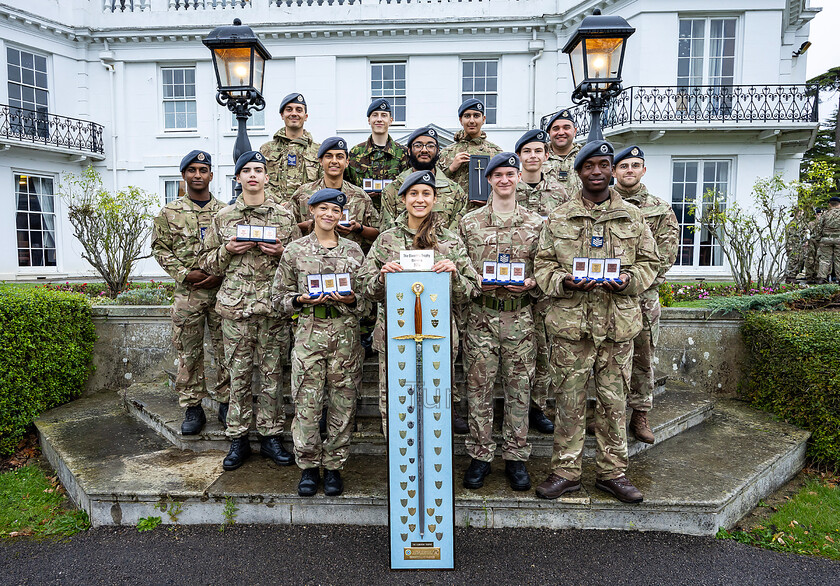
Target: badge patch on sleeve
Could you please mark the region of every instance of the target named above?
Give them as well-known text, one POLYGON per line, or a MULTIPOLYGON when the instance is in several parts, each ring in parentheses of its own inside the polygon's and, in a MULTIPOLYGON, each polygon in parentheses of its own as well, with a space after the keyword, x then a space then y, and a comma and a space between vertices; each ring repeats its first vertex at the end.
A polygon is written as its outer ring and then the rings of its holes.
POLYGON ((291 154, 291 153, 287 155, 287 166, 291 167, 295 167, 297 163, 297 158, 296 154, 291 154))

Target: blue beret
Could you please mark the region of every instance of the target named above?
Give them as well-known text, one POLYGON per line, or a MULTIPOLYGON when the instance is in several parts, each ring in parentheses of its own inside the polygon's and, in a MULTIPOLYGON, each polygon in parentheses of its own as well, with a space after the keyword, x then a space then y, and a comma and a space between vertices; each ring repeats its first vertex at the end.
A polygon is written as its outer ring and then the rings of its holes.
POLYGON ((618 152, 614 157, 614 164, 616 165, 622 160, 626 158, 639 158, 644 160, 644 153, 641 148, 636 145, 632 145, 618 152))
POLYGON ((459 118, 463 115, 465 111, 470 110, 475 110, 484 115, 486 109, 484 104, 480 99, 471 98, 464 101, 460 106, 458 110, 458 114, 459 118))
POLYGON ((385 98, 379 98, 372 101, 367 110, 367 114, 368 118, 374 111, 384 111, 391 112, 391 105, 385 98))
POLYGON ((341 150, 348 154, 347 142, 341 137, 335 136, 325 139, 322 143, 317 154, 317 158, 321 158, 328 150, 341 150))
POLYGON ((434 139, 436 144, 438 143, 438 134, 436 130, 430 126, 426 126, 417 129, 410 135, 408 139, 406 144, 410 147, 413 142, 418 138, 422 136, 428 136, 434 139))
POLYGON ((834 196, 833 196, 829 198, 829 202, 833 202, 840 203, 840 197, 834 196))
POLYGON ((299 93, 293 93, 284 97, 280 104, 279 112, 282 113, 286 105, 293 102, 298 104, 302 104, 306 110, 306 103, 303 95, 299 93))
POLYGON ((584 145, 579 152, 574 161, 574 170, 579 171, 585 161, 586 160, 592 157, 605 156, 613 157, 614 153, 613 146, 608 141, 602 140, 595 140, 584 145))
POLYGON ((333 203, 343 209, 347 201, 347 196, 339 190, 330 188, 325 188, 317 191, 308 200, 307 204, 311 206, 326 202, 327 203, 333 203))
POLYGON ((546 129, 549 130, 555 121, 559 119, 563 119, 568 120, 575 126, 575 122, 571 111, 568 107, 560 110, 553 115, 548 121, 546 125, 546 129))
POLYGON ((199 150, 193 150, 182 159, 180 165, 180 171, 182 174, 190 164, 194 162, 205 164, 209 167, 211 167, 211 157, 209 153, 199 150))
POLYGON ((238 158, 235 165, 234 175, 238 175, 243 167, 250 162, 255 161, 264 165, 267 166, 265 157, 258 151, 247 151, 238 158))
POLYGON ((540 129, 532 129, 525 133, 517 142, 515 146, 515 152, 518 154, 525 145, 532 142, 538 142, 544 144, 548 141, 548 134, 544 131, 540 129))
POLYGON ((407 176, 399 190, 398 195, 401 196, 407 192, 409 188, 417 184, 422 184, 431 186, 434 190, 436 187, 435 172, 426 170, 424 171, 416 171, 407 176))
POLYGON ((492 171, 499 167, 509 167, 514 168, 518 171, 520 168, 520 159, 516 154, 509 152, 503 152, 492 157, 489 162, 484 174, 485 178, 489 177, 492 171))

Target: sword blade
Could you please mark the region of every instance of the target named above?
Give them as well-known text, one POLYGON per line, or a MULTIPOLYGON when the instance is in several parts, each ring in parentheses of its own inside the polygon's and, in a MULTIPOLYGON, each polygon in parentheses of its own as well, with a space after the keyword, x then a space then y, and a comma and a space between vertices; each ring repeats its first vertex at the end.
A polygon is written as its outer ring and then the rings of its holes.
POLYGON ((420 535, 423 539, 425 528, 424 478, 424 459, 423 418, 423 411, 425 400, 425 392, 423 378, 423 341, 419 339, 416 343, 416 413, 417 435, 417 448, 418 452, 417 465, 418 491, 417 489, 420 530, 420 535))

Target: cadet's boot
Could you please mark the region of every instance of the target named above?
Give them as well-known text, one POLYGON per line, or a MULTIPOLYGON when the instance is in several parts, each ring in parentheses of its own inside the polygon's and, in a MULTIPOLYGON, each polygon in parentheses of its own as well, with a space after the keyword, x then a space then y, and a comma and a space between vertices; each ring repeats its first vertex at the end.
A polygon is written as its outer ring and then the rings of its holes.
POLYGON ((260 452, 263 456, 271 459, 277 464, 281 466, 287 466, 294 463, 294 456, 286 450, 282 444, 279 436, 261 437, 261 447, 260 452))
POLYGON ((470 489, 477 489, 482 487, 484 482, 484 478, 490 474, 491 470, 490 462, 481 461, 473 458, 465 473, 463 481, 463 487, 470 489))
POLYGON ((580 490, 581 486, 580 480, 574 481, 566 479, 555 473, 551 473, 546 480, 537 487, 535 491, 538 497, 549 499, 555 499, 565 493, 580 490))
POLYGON ((310 497, 315 495, 317 491, 317 487, 320 479, 319 469, 318 467, 302 469, 301 478, 298 485, 298 495, 304 497, 310 497))
POLYGON ((616 497, 619 501, 626 503, 641 503, 643 500, 643 495, 624 475, 618 478, 607 480, 596 480, 595 487, 601 490, 609 493, 616 497))
POLYGON ((467 423, 461 415, 453 408, 453 428, 455 434, 464 435, 469 433, 469 428, 467 423))
POLYGON ((655 440, 654 435, 648 424, 646 411, 639 411, 634 409, 631 418, 629 426, 632 433, 639 441, 649 444, 653 444, 655 440))
POLYGON ((230 451, 223 461, 223 469, 226 471, 231 471, 240 467, 251 454, 251 449, 247 433, 246 435, 233 439, 231 443, 230 451))
POLYGON ((554 424, 547 417, 541 409, 537 407, 531 407, 529 411, 529 424, 530 428, 535 429, 541 433, 546 434, 554 434, 554 424))
POLYGON ((220 403, 218 413, 218 419, 221 424, 225 429, 227 426, 226 420, 229 407, 229 403, 220 403))
POLYGON ((201 404, 193 406, 187 407, 184 421, 181 426, 181 431, 182 435, 196 435, 201 431, 206 422, 206 417, 201 404))
POLYGON ((325 469, 324 476, 324 494, 327 496, 338 496, 342 494, 344 488, 342 479, 339 470, 329 470, 325 469))
POLYGON ((507 460, 505 463, 505 473, 509 481, 510 487, 515 491, 526 491, 531 489, 531 481, 524 462, 520 461, 513 461, 507 460))

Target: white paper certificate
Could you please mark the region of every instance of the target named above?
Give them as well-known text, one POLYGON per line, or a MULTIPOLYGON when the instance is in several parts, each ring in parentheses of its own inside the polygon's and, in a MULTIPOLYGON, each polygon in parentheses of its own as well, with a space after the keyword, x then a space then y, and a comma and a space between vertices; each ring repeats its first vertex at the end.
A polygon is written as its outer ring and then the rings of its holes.
POLYGON ((588 274, 589 266, 589 258, 575 257, 573 260, 573 268, 572 275, 574 279, 583 279, 587 278, 588 274))
POLYGON ((404 270, 415 271, 431 271, 434 264, 434 250, 404 250, 400 252, 400 259, 399 263, 404 270))

